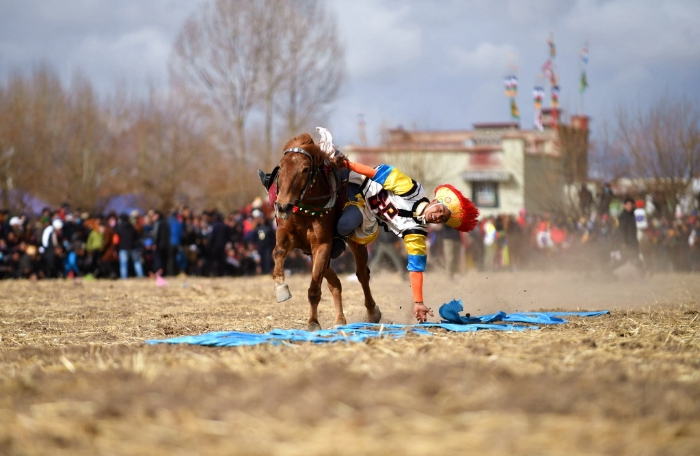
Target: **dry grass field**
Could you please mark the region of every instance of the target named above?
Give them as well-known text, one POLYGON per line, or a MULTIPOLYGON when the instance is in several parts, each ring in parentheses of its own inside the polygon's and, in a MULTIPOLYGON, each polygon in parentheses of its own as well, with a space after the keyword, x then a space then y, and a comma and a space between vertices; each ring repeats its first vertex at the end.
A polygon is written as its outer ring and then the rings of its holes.
MULTIPOLYGON (((700 454, 700 282, 698 275, 658 275, 643 283, 588 279, 577 273, 554 272, 471 274, 449 282, 436 272, 426 278, 426 294, 433 308, 454 298, 463 299, 465 310, 475 315, 501 310, 610 310, 612 315, 595 318, 568 318, 570 323, 522 333, 488 332, 455 334, 435 330, 433 336, 410 336, 396 340, 381 339, 359 344, 257 346, 244 348, 219 348, 179 345, 144 345, 145 340, 228 330, 265 332, 273 328, 305 328, 308 306, 305 299, 308 277, 290 278, 291 301, 275 304, 271 277, 233 279, 176 278, 160 289, 153 281, 0 281, 0 455, 207 455, 234 454, 268 455, 495 454, 550 455, 573 454, 660 455, 700 454)), ((385 322, 410 323, 410 288, 396 276, 378 274, 371 279, 385 322)), ((343 276, 346 313, 350 322, 363 319, 359 284, 343 276)), ((324 284, 320 324, 332 325, 332 303, 324 284)))

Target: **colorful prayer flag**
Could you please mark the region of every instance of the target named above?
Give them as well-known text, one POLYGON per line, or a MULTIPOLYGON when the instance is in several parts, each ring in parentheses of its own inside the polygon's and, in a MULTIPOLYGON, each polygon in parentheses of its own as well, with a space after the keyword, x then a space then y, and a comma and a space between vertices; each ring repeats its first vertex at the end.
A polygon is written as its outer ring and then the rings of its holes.
POLYGON ((510 98, 517 96, 518 81, 517 77, 513 75, 509 76, 504 77, 505 95, 510 98))
POLYGON ((515 119, 519 119, 520 117, 519 111, 515 98, 511 98, 511 116, 515 119))
POLYGON ((544 89, 540 86, 535 86, 533 90, 533 96, 535 108, 538 110, 541 109, 542 101, 544 97, 544 89))
POLYGON ((552 36, 550 36, 547 41, 549 45, 550 51, 550 57, 552 58, 556 57, 556 49, 552 36))
POLYGON ((580 87, 580 92, 583 94, 588 87, 588 84, 586 72, 584 69, 581 74, 580 87))

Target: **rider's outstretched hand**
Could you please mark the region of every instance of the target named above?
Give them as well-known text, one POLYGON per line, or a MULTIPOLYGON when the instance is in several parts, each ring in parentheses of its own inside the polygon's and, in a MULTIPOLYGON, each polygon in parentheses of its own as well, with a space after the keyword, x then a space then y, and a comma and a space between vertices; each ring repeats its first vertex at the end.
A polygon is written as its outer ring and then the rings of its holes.
POLYGON ((422 302, 414 303, 414 315, 416 319, 419 323, 423 323, 426 321, 428 316, 434 316, 432 309, 431 309, 426 306, 422 302))

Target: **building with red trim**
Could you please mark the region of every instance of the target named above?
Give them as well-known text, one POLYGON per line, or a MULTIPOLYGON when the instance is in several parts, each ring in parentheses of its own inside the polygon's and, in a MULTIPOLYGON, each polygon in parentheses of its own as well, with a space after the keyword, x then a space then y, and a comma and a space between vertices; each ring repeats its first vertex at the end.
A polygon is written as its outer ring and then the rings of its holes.
POLYGON ((588 180, 588 116, 572 116, 569 124, 560 123, 552 125, 552 109, 543 109, 543 123, 549 126, 542 130, 522 130, 517 122, 477 123, 472 130, 447 131, 431 130, 407 130, 401 127, 386 130, 378 146, 348 145, 343 152, 353 160, 373 166, 383 163, 394 165, 424 185, 430 193, 440 183, 452 183, 474 202, 485 216, 503 213, 516 214, 522 209, 535 213, 563 210, 572 203, 566 190, 588 180))

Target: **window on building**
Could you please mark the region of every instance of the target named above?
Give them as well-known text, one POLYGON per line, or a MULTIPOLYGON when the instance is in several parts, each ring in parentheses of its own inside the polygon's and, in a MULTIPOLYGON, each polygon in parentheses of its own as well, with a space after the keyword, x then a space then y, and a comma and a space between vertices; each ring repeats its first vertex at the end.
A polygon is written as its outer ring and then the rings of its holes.
POLYGON ((499 207, 498 192, 498 182, 472 182, 472 191, 473 189, 472 200, 477 207, 490 208, 495 208, 499 207))

